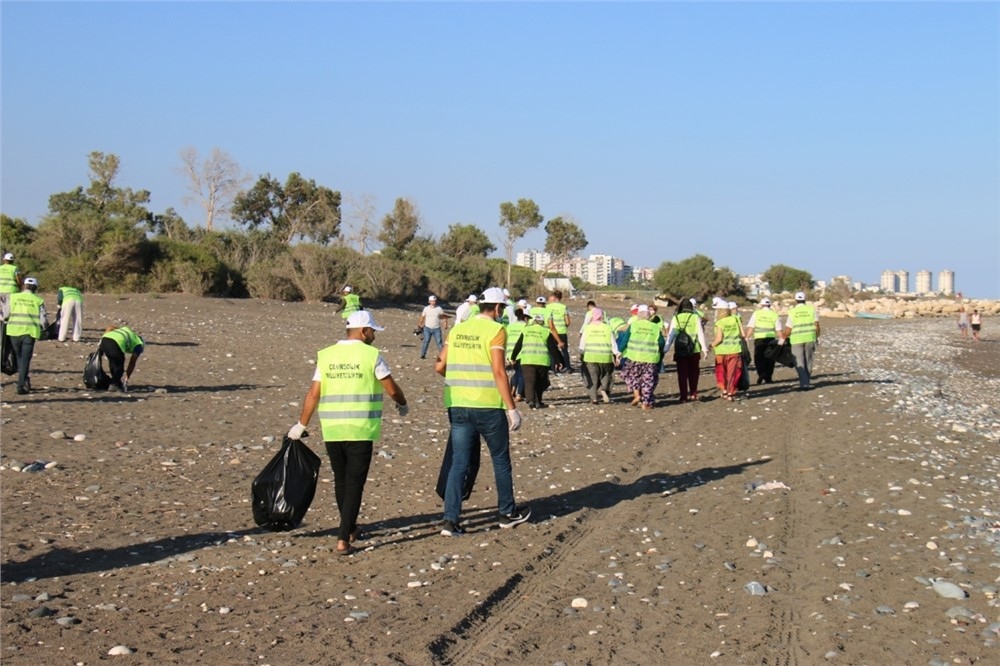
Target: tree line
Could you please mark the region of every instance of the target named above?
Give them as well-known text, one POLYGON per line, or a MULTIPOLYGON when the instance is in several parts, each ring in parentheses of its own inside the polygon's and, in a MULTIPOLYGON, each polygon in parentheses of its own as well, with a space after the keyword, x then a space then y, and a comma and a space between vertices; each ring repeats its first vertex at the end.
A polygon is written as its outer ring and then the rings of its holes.
MULTIPOLYGON (((282 180, 265 173, 253 182, 226 153, 216 149, 202 161, 194 149, 184 149, 178 171, 186 180, 190 196, 184 201, 198 204, 205 213, 204 226, 190 226, 172 207, 158 213, 149 209, 150 192, 119 185, 120 160, 116 155, 94 152, 88 156, 89 184, 49 196, 48 211, 36 228, 22 219, 0 215, 0 232, 5 252, 13 252, 23 273, 37 276, 45 289, 70 284, 92 292, 182 292, 196 295, 322 301, 338 296, 344 284, 350 284, 369 300, 424 300, 429 292, 448 300, 463 299, 469 292, 490 284, 505 284, 516 294, 542 293, 541 276, 588 246, 584 231, 569 215, 545 220, 534 200, 524 198, 499 204, 498 227, 504 258, 489 258, 498 249, 487 233, 474 224, 454 223, 439 237, 425 231, 419 209, 407 198, 397 198, 392 209, 376 222, 371 198, 351 200, 352 215, 345 226, 341 193, 294 172, 282 180), (515 243, 544 222, 550 265, 538 272, 512 264, 515 243), (224 219, 233 221, 232 228, 216 228, 224 219)), ((680 295, 740 294, 739 285, 731 270, 715 268, 710 258, 699 255, 680 262, 664 262, 653 277, 656 288, 680 295)), ((781 266, 781 278, 793 281, 796 289, 812 279, 807 273, 781 266)))

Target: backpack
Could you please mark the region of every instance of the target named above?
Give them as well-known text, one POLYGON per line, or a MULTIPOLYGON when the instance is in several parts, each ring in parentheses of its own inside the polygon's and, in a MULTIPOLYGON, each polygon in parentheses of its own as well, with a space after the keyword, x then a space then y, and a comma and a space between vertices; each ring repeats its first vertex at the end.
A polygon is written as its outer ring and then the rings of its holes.
POLYGON ((697 342, 686 332, 685 328, 690 319, 694 315, 689 315, 687 321, 681 325, 675 339, 674 345, 675 353, 675 358, 682 357, 686 357, 697 354, 697 342))

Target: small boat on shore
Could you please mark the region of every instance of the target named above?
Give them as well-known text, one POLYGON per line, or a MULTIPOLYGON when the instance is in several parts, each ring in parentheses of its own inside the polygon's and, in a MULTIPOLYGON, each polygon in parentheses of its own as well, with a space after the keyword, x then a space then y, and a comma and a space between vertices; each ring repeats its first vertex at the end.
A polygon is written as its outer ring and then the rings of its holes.
POLYGON ((859 312, 855 314, 856 318, 869 319, 881 320, 885 320, 892 319, 894 315, 883 313, 877 313, 859 312))

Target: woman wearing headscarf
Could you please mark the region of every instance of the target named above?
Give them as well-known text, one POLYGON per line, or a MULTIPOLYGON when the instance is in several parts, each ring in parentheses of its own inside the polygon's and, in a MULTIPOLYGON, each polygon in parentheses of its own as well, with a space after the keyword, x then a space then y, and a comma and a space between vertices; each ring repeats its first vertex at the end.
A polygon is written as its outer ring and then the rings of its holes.
POLYGON ((611 328, 603 319, 603 310, 594 306, 589 315, 592 320, 583 329, 579 347, 581 354, 582 364, 593 383, 588 387, 591 403, 598 404, 598 392, 605 403, 609 403, 615 360, 621 355, 611 328))
POLYGON ((660 325, 652 323, 649 319, 649 308, 645 305, 639 305, 636 318, 629 326, 622 354, 629 362, 624 367, 622 373, 627 385, 633 392, 632 406, 641 406, 643 410, 651 409, 654 402, 654 393, 659 377, 657 368, 663 343, 662 329, 660 325))
POLYGON ((707 357, 707 346, 701 319, 691 300, 682 300, 670 322, 665 349, 665 353, 670 349, 682 331, 694 345, 685 349, 675 348, 674 355, 681 403, 698 401, 698 385, 700 373, 700 361, 707 357))
POLYGON ((721 389, 723 397, 729 401, 733 401, 737 394, 739 381, 742 371, 742 351, 741 340, 743 336, 743 330, 738 315, 732 313, 727 302, 723 301, 716 304, 716 319, 712 346, 715 352, 717 366, 721 371, 721 389))

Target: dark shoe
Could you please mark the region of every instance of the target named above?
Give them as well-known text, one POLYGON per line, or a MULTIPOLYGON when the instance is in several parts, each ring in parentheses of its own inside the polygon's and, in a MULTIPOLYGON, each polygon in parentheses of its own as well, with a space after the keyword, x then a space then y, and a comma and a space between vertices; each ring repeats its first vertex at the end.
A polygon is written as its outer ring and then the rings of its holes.
POLYGON ((535 405, 537 409, 544 409, 548 408, 548 405, 539 401, 537 401, 535 405))
POLYGON ((22 386, 18 386, 16 392, 19 395, 25 395, 29 394, 29 390, 26 388, 22 386))
POLYGON ((445 520, 440 533, 443 536, 454 537, 466 535, 464 529, 458 524, 451 521, 445 520))
POLYGON ((530 506, 529 508, 515 509, 514 512, 508 515, 501 515, 499 521, 499 526, 502 528, 510 528, 527 521, 531 514, 530 506))

